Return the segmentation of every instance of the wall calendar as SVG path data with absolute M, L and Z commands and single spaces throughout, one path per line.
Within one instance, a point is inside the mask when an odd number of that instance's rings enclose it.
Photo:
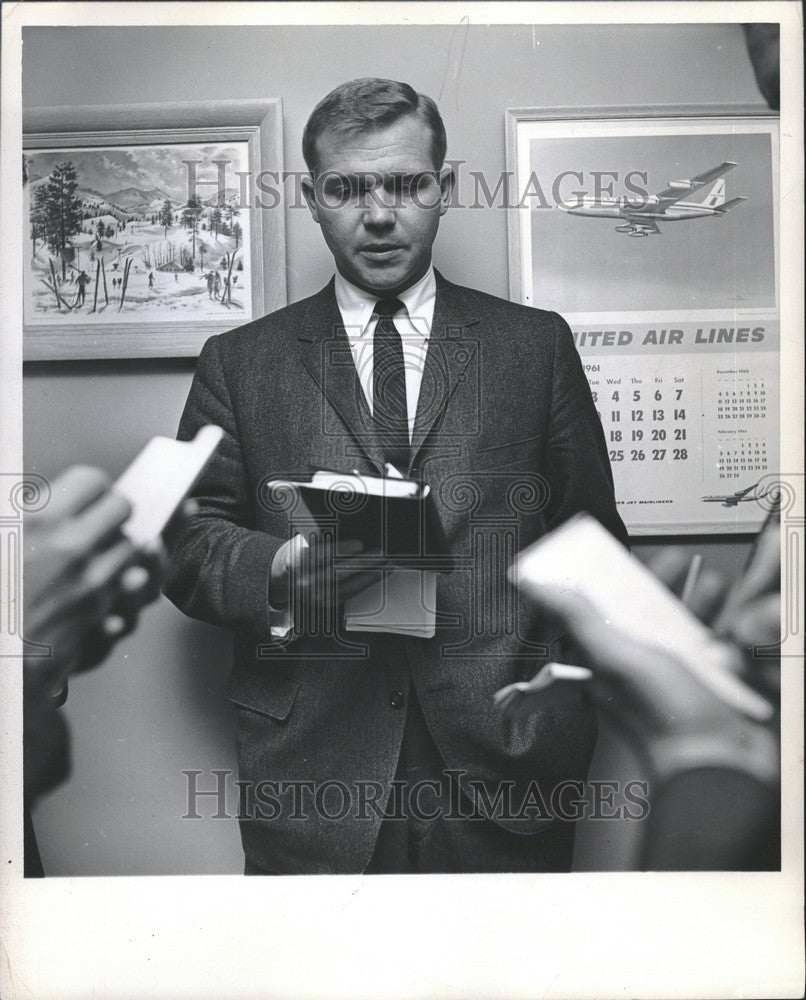
M 509 206 L 511 298 L 526 304 L 559 312 L 570 325 L 605 434 L 620 513 L 632 535 L 752 532 L 763 522 L 779 481 L 779 370 L 780 342 L 777 246 L 778 172 L 777 117 L 765 111 L 725 114 L 667 109 L 608 111 L 607 115 L 526 109 L 508 112 L 508 150 L 512 189 Z

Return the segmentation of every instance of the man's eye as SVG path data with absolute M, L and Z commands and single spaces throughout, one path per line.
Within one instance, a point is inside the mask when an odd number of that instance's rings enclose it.
M 344 202 L 348 200 L 351 195 L 351 187 L 348 181 L 334 178 L 327 180 L 324 189 L 324 194 L 329 202 Z
M 400 196 L 408 196 L 412 188 L 412 178 L 397 176 L 389 179 L 386 186 L 390 193 Z

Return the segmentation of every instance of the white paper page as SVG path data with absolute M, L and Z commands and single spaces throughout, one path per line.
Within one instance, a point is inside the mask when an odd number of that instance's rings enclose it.
M 349 600 L 345 606 L 345 630 L 350 631 L 362 631 L 385 632 L 429 638 L 435 634 L 436 616 L 436 572 L 398 568 L 384 572 L 384 579 Z

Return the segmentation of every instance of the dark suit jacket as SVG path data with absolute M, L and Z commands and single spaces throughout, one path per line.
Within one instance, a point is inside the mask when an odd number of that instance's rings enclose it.
M 627 537 L 616 507 L 603 433 L 570 331 L 561 317 L 452 284 L 437 274 L 436 306 L 413 438 L 410 474 L 430 483 L 458 568 L 438 580 L 438 629 L 434 639 L 393 639 L 314 628 L 283 646 L 271 639 L 268 624 L 270 563 L 290 533 L 282 498 L 267 499 L 266 481 L 310 475 L 317 468 L 379 472 L 384 456 L 366 409 L 331 283 L 316 295 L 206 342 L 178 431 L 185 440 L 208 422 L 224 427 L 224 441 L 195 491 L 201 509 L 174 537 L 166 594 L 186 614 L 233 630 L 236 654 L 228 693 L 236 708 L 241 780 L 345 783 L 354 809 L 343 821 L 316 817 L 313 795 L 296 788 L 308 821 L 291 818 L 290 789 L 276 807 L 277 787 L 263 787 L 262 817 L 241 822 L 245 852 L 257 866 L 281 872 L 352 872 L 362 870 L 371 855 L 380 819 L 372 808 L 357 821 L 356 782 L 382 783 L 381 803 L 395 772 L 406 715 L 389 701 L 413 680 L 432 734 L 449 768 L 466 772 L 461 781 L 515 781 L 520 795 L 531 780 L 538 780 L 546 802 L 558 782 L 584 779 L 595 742 L 595 714 L 586 706 L 553 709 L 511 725 L 493 709 L 493 693 L 505 684 L 532 676 L 560 636 L 506 586 L 505 571 L 515 552 L 579 511 L 588 511 L 624 542 Z M 549 822 L 539 811 L 528 820 L 501 819 L 502 825 L 529 833 Z M 338 813 L 343 790 L 320 802 L 329 814 Z

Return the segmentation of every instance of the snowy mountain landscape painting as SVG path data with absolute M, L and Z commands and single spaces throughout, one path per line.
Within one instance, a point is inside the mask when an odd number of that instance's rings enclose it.
M 217 321 L 234 327 L 253 318 L 250 213 L 240 198 L 238 173 L 249 170 L 247 142 L 199 143 L 53 149 L 25 153 L 28 179 L 24 286 L 25 324 L 66 327 Z

